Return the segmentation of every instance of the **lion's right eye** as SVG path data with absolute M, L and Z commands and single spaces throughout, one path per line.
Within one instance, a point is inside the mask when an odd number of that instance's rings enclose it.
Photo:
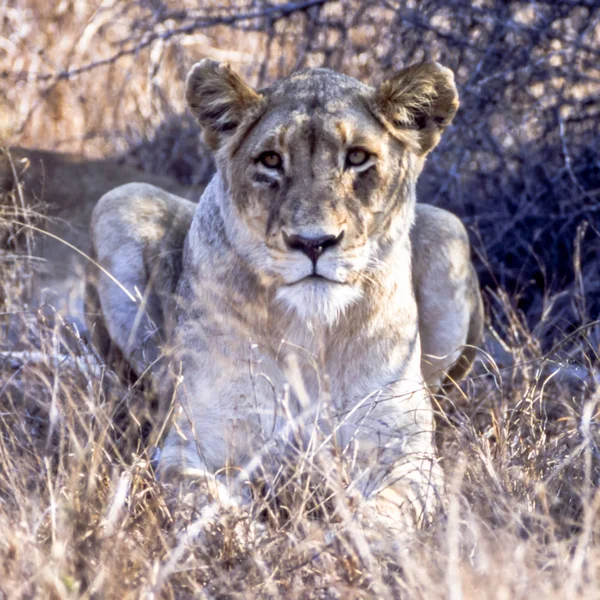
M 270 169 L 277 169 L 281 168 L 283 161 L 281 157 L 278 153 L 272 151 L 268 151 L 262 153 L 257 160 L 266 167 Z

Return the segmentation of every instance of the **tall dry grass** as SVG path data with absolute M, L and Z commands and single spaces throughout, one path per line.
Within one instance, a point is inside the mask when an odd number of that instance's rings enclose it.
M 398 66 L 429 56 L 455 68 L 463 103 L 457 122 L 427 166 L 420 188 L 421 198 L 455 210 L 471 227 L 489 315 L 487 338 L 475 370 L 458 391 L 437 399 L 437 442 L 448 479 L 448 499 L 431 525 L 413 533 L 399 548 L 382 528 L 360 517 L 360 509 L 334 481 L 342 468 L 308 451 L 288 466 L 284 476 L 266 482 L 273 495 L 269 504 L 257 497 L 247 509 L 225 508 L 203 527 L 192 496 L 174 499 L 175 491 L 157 484 L 145 443 L 147 403 L 141 386 L 125 386 L 98 357 L 77 325 L 48 306 L 34 309 L 28 303 L 35 236 L 14 221 L 39 223 L 43 198 L 22 198 L 18 190 L 1 190 L 0 229 L 0 594 L 7 598 L 252 597 L 553 598 L 596 598 L 600 584 L 598 381 L 600 339 L 598 245 L 598 7 L 589 2 L 508 3 L 447 1 L 314 3 L 285 14 L 266 3 L 231 6 L 193 3 L 6 0 L 0 7 L 0 131 L 5 143 L 78 151 L 90 157 L 116 155 L 148 171 L 167 173 L 187 184 L 205 180 L 210 169 L 205 153 L 197 148 L 195 127 L 182 117 L 182 80 L 192 61 L 208 54 L 227 60 L 252 80 L 264 83 L 297 67 L 326 64 L 374 82 Z M 268 15 L 231 21 L 244 13 Z
M 0 440 L 0 588 L 5 598 L 253 597 L 310 598 L 314 597 L 507 598 L 595 598 L 599 582 L 598 512 L 598 397 L 594 379 L 598 357 L 590 347 L 588 333 L 580 331 L 543 356 L 538 342 L 507 304 L 506 320 L 524 342 L 505 351 L 515 363 L 502 368 L 486 352 L 461 393 L 439 399 L 437 437 L 448 480 L 448 498 L 430 526 L 414 532 L 399 545 L 380 526 L 361 517 L 360 508 L 339 485 L 332 496 L 323 495 L 323 485 L 339 477 L 341 467 L 309 449 L 291 461 L 286 471 L 265 481 L 272 494 L 266 503 L 260 495 L 243 510 L 224 507 L 210 520 L 194 503 L 194 495 L 174 499 L 174 490 L 156 483 L 149 453 L 144 445 L 146 406 L 142 390 L 124 386 L 71 326 L 47 308 L 34 312 L 19 304 L 15 284 L 25 270 L 20 266 L 10 284 L 11 309 L 2 314 L 1 334 L 20 332 L 18 342 L 1 347 Z

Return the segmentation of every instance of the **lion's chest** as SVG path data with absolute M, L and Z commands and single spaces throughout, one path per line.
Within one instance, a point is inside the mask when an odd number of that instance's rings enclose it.
M 399 406 L 405 405 L 409 408 L 400 411 L 408 415 L 415 390 L 422 390 L 418 333 L 416 325 L 394 335 L 365 335 L 352 339 L 334 338 L 291 330 L 278 343 L 254 344 L 247 373 L 248 386 L 240 386 L 239 393 L 243 388 L 252 390 L 252 395 L 232 394 L 239 400 L 231 406 L 229 428 L 239 440 L 239 425 L 241 414 L 249 424 L 248 443 L 236 462 L 254 454 L 257 445 L 286 443 L 298 436 L 306 442 L 316 434 L 326 436 L 335 431 L 340 443 L 345 445 L 353 435 L 357 425 L 377 407 L 377 418 L 393 427 L 398 423 Z

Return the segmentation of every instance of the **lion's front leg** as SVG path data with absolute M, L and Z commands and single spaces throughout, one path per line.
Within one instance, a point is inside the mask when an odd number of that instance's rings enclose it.
M 200 480 L 199 487 L 205 487 L 207 495 L 219 501 L 224 491 L 237 502 L 247 500 L 250 475 L 244 470 L 249 463 L 260 459 L 260 450 L 268 446 L 269 437 L 275 428 L 274 417 L 276 399 L 272 384 L 275 375 L 269 376 L 263 362 L 260 366 L 262 370 L 259 376 L 252 372 L 253 366 L 252 344 L 221 331 L 213 334 L 213 340 L 207 342 L 203 332 L 197 337 L 198 329 L 203 329 L 203 319 L 195 316 L 191 324 L 182 326 L 185 332 L 175 345 L 180 349 L 170 368 L 176 372 L 177 385 L 170 428 L 161 451 L 158 470 L 159 478 L 165 481 L 188 479 Z M 205 326 L 217 327 L 211 319 Z
M 258 438 L 256 424 L 244 404 L 244 394 L 237 393 L 246 385 L 242 378 L 233 377 L 227 382 L 220 379 L 219 374 L 210 363 L 210 352 L 205 357 L 201 351 L 192 363 L 188 361 L 174 362 L 180 369 L 170 428 L 160 451 L 157 468 L 157 477 L 164 487 L 173 527 L 193 533 L 194 542 L 211 540 L 211 544 L 232 544 L 244 547 L 251 542 L 261 525 L 250 517 L 251 496 L 248 475 L 243 469 L 249 455 L 249 444 Z
M 251 518 L 247 491 L 244 487 L 246 478 L 240 476 L 239 472 L 228 473 L 227 467 L 215 470 L 208 466 L 193 428 L 184 425 L 187 419 L 176 418 L 160 454 L 157 472 L 157 477 L 163 485 L 165 499 L 170 515 L 171 527 L 176 531 L 183 531 L 192 543 L 246 547 L 252 542 L 261 526 Z M 209 445 L 215 440 L 205 437 L 204 442 Z
M 394 535 L 411 530 L 430 521 L 443 496 L 444 480 L 443 472 L 437 460 L 433 437 L 433 413 L 429 396 L 422 386 L 411 389 L 406 385 L 392 385 L 385 389 L 364 408 L 363 415 L 358 417 L 348 431 L 353 437 L 348 445 L 356 444 L 356 481 L 366 501 L 364 516 L 382 524 Z

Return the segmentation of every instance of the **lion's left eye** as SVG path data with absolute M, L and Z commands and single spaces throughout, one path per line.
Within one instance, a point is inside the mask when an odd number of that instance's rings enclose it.
M 364 165 L 369 159 L 371 155 L 366 151 L 359 148 L 351 149 L 347 154 L 346 161 L 348 166 L 352 167 L 356 167 Z

